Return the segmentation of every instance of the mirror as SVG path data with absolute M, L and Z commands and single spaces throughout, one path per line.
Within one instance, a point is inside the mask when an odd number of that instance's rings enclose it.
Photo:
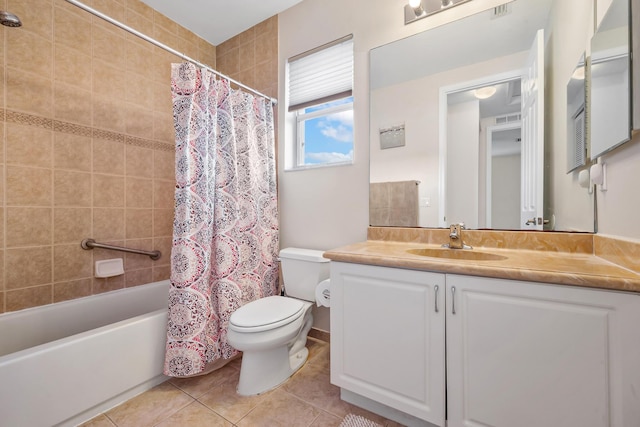
M 585 83 L 586 71 L 585 54 L 583 53 L 577 64 L 567 85 L 567 174 L 586 164 L 587 155 L 586 118 L 586 108 L 585 110 L 586 98 Z
M 542 179 L 543 167 L 550 159 L 540 159 L 536 168 L 522 162 L 523 145 L 530 137 L 522 134 L 522 90 L 535 88 L 536 83 L 526 79 L 526 69 L 538 30 L 547 27 L 553 0 L 515 0 L 495 9 L 491 9 L 370 50 L 370 224 L 376 226 L 447 227 L 451 222 L 463 221 L 470 228 L 517 229 L 543 229 L 543 217 L 522 212 L 520 178 L 516 179 L 514 174 L 527 170 Z M 406 205 L 418 206 L 415 224 L 396 223 L 392 208 Z M 468 147 L 455 147 L 447 134 L 466 131 L 483 140 Z M 391 148 L 381 146 L 382 130 L 402 128 L 402 145 Z M 460 112 L 462 100 L 478 116 L 460 125 L 453 124 L 451 116 Z M 472 96 L 473 91 L 486 86 L 496 86 L 494 96 L 484 100 Z M 407 189 L 395 189 L 392 185 L 418 181 L 409 197 Z M 489 103 L 502 102 L 502 110 L 492 110 Z M 453 210 L 457 203 L 463 213 L 458 218 Z M 544 108 L 543 93 L 539 94 L 540 106 Z M 468 140 L 468 136 L 458 135 L 458 141 Z M 530 217 L 532 222 L 530 227 L 522 226 Z M 471 210 L 475 212 L 471 220 L 467 213 Z M 540 110 L 537 115 L 544 118 L 544 111 Z M 472 175 L 467 177 L 461 176 L 466 172 Z
M 591 160 L 595 158 L 630 140 L 631 134 L 630 73 L 629 0 L 613 0 L 603 19 L 591 40 L 590 97 L 590 127 Z

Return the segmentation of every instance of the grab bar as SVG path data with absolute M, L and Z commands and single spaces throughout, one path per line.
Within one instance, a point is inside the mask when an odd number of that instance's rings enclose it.
M 145 255 L 149 256 L 153 260 L 157 260 L 161 257 L 161 253 L 159 250 L 149 251 L 142 250 L 111 245 L 96 242 L 94 239 L 87 238 L 82 241 L 81 244 L 82 249 L 89 250 L 95 248 L 99 248 L 120 251 L 125 252 Z

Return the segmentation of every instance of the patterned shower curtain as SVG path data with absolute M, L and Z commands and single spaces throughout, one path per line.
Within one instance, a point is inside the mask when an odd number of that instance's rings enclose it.
M 195 375 L 215 369 L 238 352 L 227 343 L 227 324 L 232 313 L 247 302 L 277 293 L 278 265 L 278 229 L 273 112 L 271 102 L 231 88 L 227 80 L 216 80 L 211 72 L 186 63 L 172 65 L 172 88 L 176 142 L 176 179 L 174 228 L 171 258 L 171 280 L 165 363 L 165 375 L 180 377 Z

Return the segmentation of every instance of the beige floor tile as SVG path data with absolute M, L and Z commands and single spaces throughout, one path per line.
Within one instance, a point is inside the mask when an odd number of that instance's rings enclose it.
M 342 418 L 333 415 L 323 411 L 321 411 L 317 418 L 313 422 L 309 427 L 339 427 L 342 421 Z
M 104 414 L 102 414 L 82 424 L 78 427 L 115 427 L 115 423 L 114 425 Z
M 343 401 L 340 398 L 340 389 L 330 383 L 330 372 L 328 366 L 318 365 L 310 363 L 302 370 L 297 373 L 286 383 L 282 387 L 288 392 L 297 396 L 307 402 L 334 415 L 342 418 L 349 413 L 360 415 L 382 424 L 386 421 L 384 418 Z
M 228 379 L 212 390 L 198 398 L 198 401 L 230 421 L 236 423 L 244 417 L 267 397 L 269 393 L 256 396 L 241 396 L 236 393 L 236 389 L 239 377 L 239 371 Z
M 158 427 L 182 427 L 186 426 L 193 427 L 233 427 L 233 424 L 223 418 L 200 403 L 196 401 L 181 409 L 170 417 L 155 426 Z
M 118 427 L 150 427 L 167 418 L 193 401 L 194 399 L 184 393 L 168 382 L 166 382 L 158 386 L 129 400 L 122 404 L 108 411 L 106 414 Z
M 271 393 L 255 408 L 237 423 L 237 427 L 288 427 L 292 426 L 307 427 L 316 419 L 320 412 L 317 408 L 278 388 Z
M 328 367 L 330 366 L 330 347 L 328 343 L 312 338 L 307 338 L 307 347 L 309 350 L 309 355 L 307 363 L 318 365 L 322 365 Z
M 173 378 L 169 381 L 174 385 L 183 391 L 196 399 L 215 388 L 228 381 L 237 381 L 239 374 L 238 369 L 231 363 L 218 370 L 205 375 L 198 376 L 187 378 Z

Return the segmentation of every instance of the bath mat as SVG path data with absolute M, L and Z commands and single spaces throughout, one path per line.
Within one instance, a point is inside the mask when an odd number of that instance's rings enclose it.
M 339 427 L 384 427 L 379 424 L 360 416 L 352 414 L 348 414 L 343 420 Z

